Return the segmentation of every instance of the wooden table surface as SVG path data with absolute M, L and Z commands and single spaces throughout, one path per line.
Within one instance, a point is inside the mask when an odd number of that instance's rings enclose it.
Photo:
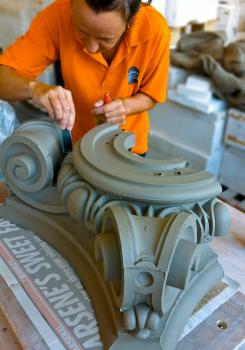
M 38 333 L 33 326 L 24 312 L 18 304 L 13 294 L 7 287 L 3 279 L 0 278 L 0 350 L 42 350 L 47 349 Z M 232 224 L 230 232 L 228 236 L 223 238 L 215 238 L 211 244 L 216 253 L 218 254 L 219 260 L 224 269 L 226 275 L 230 277 L 241 284 L 241 292 L 245 295 L 245 280 L 244 276 L 245 266 L 245 214 L 234 208 L 228 205 L 232 220 Z M 2 182 L 0 182 L 0 203 L 3 203 L 8 195 L 8 191 Z M 13 319 L 17 320 L 14 325 Z

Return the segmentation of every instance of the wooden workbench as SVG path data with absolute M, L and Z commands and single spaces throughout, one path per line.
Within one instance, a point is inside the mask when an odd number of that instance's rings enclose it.
M 26 315 L 7 286 L 4 280 L 0 277 L 0 349 L 9 350 L 31 350 L 35 349 L 42 350 L 47 350 L 47 347 L 43 341 L 43 340 Z M 241 284 L 241 292 L 245 295 L 245 280 L 244 276 L 245 266 L 245 214 L 228 205 L 229 210 L 232 218 L 232 226 L 228 237 L 214 239 L 212 246 L 214 250 L 218 253 L 219 259 L 225 271 L 225 274 Z M 3 203 L 8 195 L 8 191 L 2 182 L 0 182 L 0 203 Z M 181 346 L 184 349 L 192 350 L 191 339 L 190 338 L 190 344 Z M 243 296 L 238 296 L 233 304 L 237 306 Z M 220 339 L 216 341 L 220 343 Z

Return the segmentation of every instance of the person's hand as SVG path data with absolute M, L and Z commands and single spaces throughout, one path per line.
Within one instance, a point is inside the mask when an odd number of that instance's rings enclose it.
M 96 119 L 105 122 L 110 122 L 121 125 L 125 123 L 126 115 L 126 109 L 121 99 L 116 99 L 111 102 L 105 104 L 103 100 L 102 99 L 95 102 L 92 112 Z
M 72 130 L 75 120 L 75 109 L 73 99 L 70 91 L 60 86 L 53 86 L 49 85 L 39 82 L 35 81 L 30 83 L 30 92 L 32 100 L 46 110 L 51 118 L 57 122 L 60 128 L 65 129 Z

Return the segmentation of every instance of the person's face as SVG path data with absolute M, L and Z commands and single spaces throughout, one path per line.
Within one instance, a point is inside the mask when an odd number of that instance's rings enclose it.
M 120 40 L 126 28 L 126 24 L 123 18 L 119 12 L 114 11 L 97 13 L 93 10 L 86 4 L 85 0 L 73 0 L 72 5 L 72 16 L 76 31 L 79 39 L 83 44 L 86 49 L 89 53 L 107 52 L 116 47 Z

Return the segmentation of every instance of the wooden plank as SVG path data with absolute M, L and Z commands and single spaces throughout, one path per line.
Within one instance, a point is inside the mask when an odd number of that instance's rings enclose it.
M 239 240 L 243 247 L 245 247 L 245 214 L 239 210 L 227 204 L 226 204 L 230 213 L 231 217 L 231 222 L 232 222 L 231 226 L 230 235 L 231 236 L 237 240 Z
M 245 311 L 244 307 L 245 301 L 245 296 L 240 293 L 236 293 L 235 295 L 222 305 L 209 317 L 178 343 L 176 350 L 194 350 L 198 349 L 207 350 L 213 349 L 218 350 L 229 350 L 233 349 L 242 342 L 245 336 Z M 227 329 L 221 329 L 216 322 L 223 321 L 227 324 Z
M 233 207 L 244 213 L 245 213 L 245 196 L 231 189 L 226 186 L 224 186 L 225 189 L 223 191 L 219 196 L 219 199 L 227 204 L 231 207 Z
M 18 340 L 16 346 L 18 345 L 20 347 L 15 349 L 33 350 L 49 350 L 46 344 L 29 319 L 15 298 L 15 297 L 1 276 L 0 278 L 0 308 L 2 316 L 6 319 L 9 325 L 7 329 L 11 329 L 14 334 L 14 339 Z M 4 347 L 0 349 L 12 350 L 11 346 L 12 346 L 16 345 L 11 342 L 10 347 Z
M 0 350 L 34 350 L 48 350 L 48 347 L 27 316 L 16 299 L 14 295 L 5 282 L 1 276 L 0 279 L 0 346 Z M 3 204 L 9 193 L 9 192 L 4 183 L 5 182 L 0 182 L 0 206 L 2 202 Z M 1 325 L 1 319 L 3 323 Z
M 4 183 L 5 182 L 0 182 L 0 204 L 4 203 L 5 200 L 9 194 L 9 192 L 7 188 Z
M 9 323 L 1 310 L 0 311 L 0 348 L 6 350 L 23 350 L 23 349 L 17 338 L 12 329 L 10 324 Z

